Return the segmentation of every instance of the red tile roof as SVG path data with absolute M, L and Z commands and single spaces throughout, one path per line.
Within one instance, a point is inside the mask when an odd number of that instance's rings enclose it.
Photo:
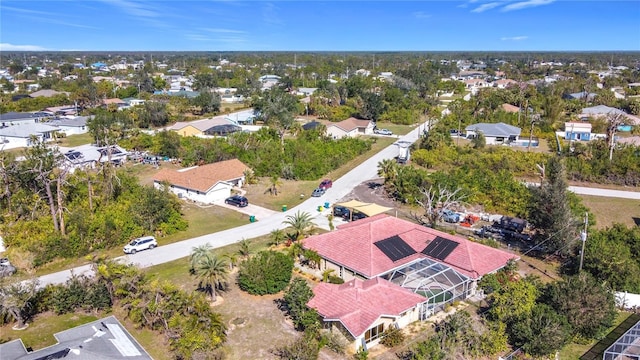
M 366 128 L 370 125 L 370 120 L 365 120 L 357 119 L 353 117 L 351 117 L 347 119 L 331 125 L 338 127 L 346 132 L 349 132 L 354 130 L 358 128 Z
M 516 106 L 506 103 L 505 103 L 501 105 L 502 109 L 506 112 L 512 113 L 516 113 L 520 112 L 520 108 Z
M 154 180 L 159 182 L 163 181 L 167 181 L 172 185 L 180 186 L 187 189 L 199 191 L 205 193 L 219 182 L 235 180 L 244 176 L 244 170 L 250 169 L 238 159 L 232 159 L 187 169 L 178 170 L 162 169 L 155 175 Z
M 404 312 L 427 300 L 425 297 L 421 296 L 381 278 L 374 278 L 366 280 L 355 279 L 340 285 L 325 283 L 321 283 L 313 288 L 314 297 L 306 304 L 310 307 L 316 309 L 325 320 L 336 320 L 341 322 L 354 337 L 359 337 L 377 321 L 382 316 L 397 317 Z
M 447 265 L 459 272 L 474 279 L 495 271 L 505 266 L 508 260 L 518 257 L 510 253 L 483 245 L 469 240 L 384 214 L 374 216 L 349 223 L 338 227 L 336 231 L 310 237 L 304 241 L 304 247 L 315 251 L 324 258 L 353 270 L 369 278 L 380 275 L 420 258 L 428 258 Z M 395 235 L 398 236 L 417 252 L 394 262 L 381 251 L 374 243 L 389 238 Z M 437 237 L 445 238 L 459 244 L 444 260 L 435 259 L 420 252 Z

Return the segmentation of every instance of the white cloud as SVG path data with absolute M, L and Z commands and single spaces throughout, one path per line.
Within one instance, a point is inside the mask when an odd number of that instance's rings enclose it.
M 7 43 L 0 43 L 0 51 L 39 51 L 48 50 L 45 48 L 40 46 L 34 45 L 18 45 Z
M 504 12 L 518 10 L 527 8 L 534 7 L 551 4 L 552 3 L 556 1 L 554 0 L 526 0 L 528 1 L 523 1 L 509 4 L 505 6 L 500 10 Z
M 418 19 L 424 19 L 431 18 L 432 15 L 424 12 L 425 11 L 417 11 L 413 13 L 413 16 Z
M 476 13 L 480 13 L 497 7 L 503 5 L 503 2 L 489 2 L 491 3 L 487 3 L 483 4 L 472 10 L 470 11 Z
M 528 36 L 514 36 L 512 37 L 503 37 L 499 40 L 506 41 L 520 41 L 528 39 Z
M 140 2 L 136 2 L 125 0 L 102 0 L 107 3 L 115 6 L 119 8 L 124 12 L 137 17 L 157 17 L 161 15 L 159 13 L 149 8 L 144 6 L 144 4 Z

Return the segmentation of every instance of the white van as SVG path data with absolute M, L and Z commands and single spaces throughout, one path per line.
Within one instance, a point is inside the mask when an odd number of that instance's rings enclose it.
M 123 248 L 124 253 L 129 254 L 134 254 L 138 251 L 155 248 L 158 244 L 154 236 L 146 236 L 144 237 L 136 238 Z

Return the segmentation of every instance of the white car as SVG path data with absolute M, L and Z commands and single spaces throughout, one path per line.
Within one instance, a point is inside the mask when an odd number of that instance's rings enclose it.
M 124 253 L 129 254 L 134 254 L 139 251 L 150 249 L 152 249 L 158 246 L 157 242 L 154 236 L 146 236 L 144 237 L 136 238 L 123 248 Z
M 377 129 L 373 132 L 380 135 L 393 135 L 393 132 L 387 129 Z

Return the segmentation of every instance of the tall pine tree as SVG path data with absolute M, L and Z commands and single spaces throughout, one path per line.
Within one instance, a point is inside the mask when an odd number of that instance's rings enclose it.
M 532 199 L 529 208 L 529 221 L 536 231 L 535 241 L 548 253 L 558 253 L 565 256 L 573 250 L 572 244 L 578 239 L 577 232 L 579 224 L 573 216 L 571 211 L 567 186 L 565 167 L 561 158 L 557 156 L 549 160 L 546 167 L 546 174 L 539 187 L 531 187 Z

